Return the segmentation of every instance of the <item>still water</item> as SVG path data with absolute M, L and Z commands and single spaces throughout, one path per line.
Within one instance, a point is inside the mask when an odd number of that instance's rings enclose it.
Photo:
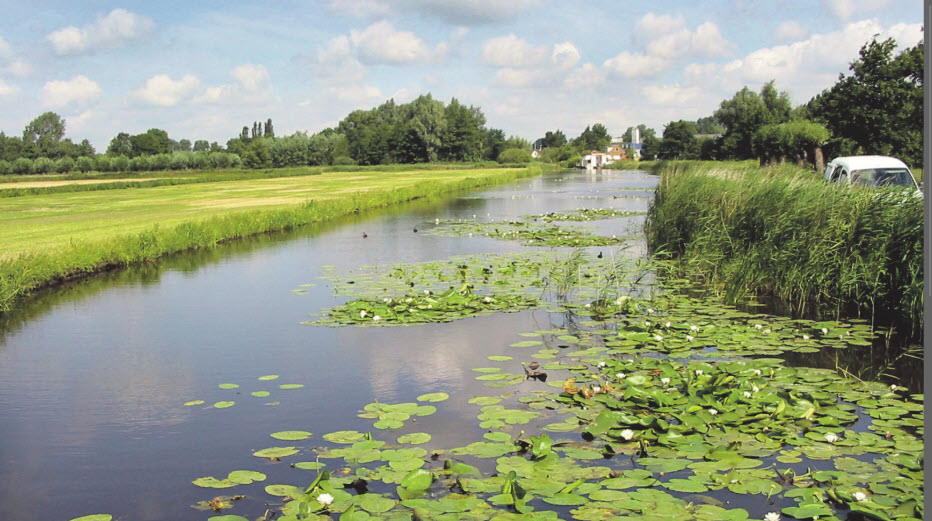
M 470 370 L 520 340 L 519 333 L 560 326 L 565 317 L 540 311 L 491 315 L 444 324 L 387 328 L 325 328 L 299 324 L 323 309 L 343 302 L 321 278 L 327 265 L 343 270 L 364 266 L 443 259 L 455 255 L 521 251 L 520 244 L 483 237 L 443 237 L 426 233 L 437 219 L 515 219 L 528 214 L 602 207 L 644 212 L 658 179 L 643 172 L 606 172 L 602 175 L 557 173 L 439 202 L 421 202 L 277 235 L 236 242 L 213 250 L 173 256 L 151 265 L 115 272 L 43 293 L 0 319 L 0 520 L 66 520 L 93 513 L 109 513 L 119 520 L 203 520 L 215 514 L 192 509 L 191 505 L 224 492 L 196 487 L 190 481 L 203 476 L 224 476 L 233 469 L 253 469 L 269 474 L 268 483 L 291 482 L 297 469 L 253 457 L 252 451 L 276 445 L 312 446 L 322 433 L 345 429 L 371 430 L 372 422 L 355 416 L 369 402 L 398 403 L 434 391 L 471 396 L 489 393 Z M 418 430 L 430 432 L 448 448 L 477 439 L 476 410 L 449 405 L 418 421 Z M 592 223 L 594 233 L 637 234 L 641 229 L 643 215 Z M 270 432 L 302 429 L 315 434 L 309 441 L 281 443 L 269 437 Z M 643 256 L 647 246 L 637 238 L 625 248 L 600 248 L 614 255 Z M 210 405 L 223 399 L 237 402 L 230 409 L 214 409 Z M 270 390 L 267 399 L 250 395 L 256 390 Z M 239 384 L 235 391 L 218 388 L 221 383 Z M 280 384 L 304 384 L 302 388 L 282 390 Z M 521 372 L 518 359 L 505 371 Z M 280 377 L 268 383 L 257 378 L 273 374 Z M 184 406 L 191 400 L 205 400 L 202 406 Z M 262 503 L 248 507 L 262 515 Z M 261 486 L 248 490 L 262 497 Z

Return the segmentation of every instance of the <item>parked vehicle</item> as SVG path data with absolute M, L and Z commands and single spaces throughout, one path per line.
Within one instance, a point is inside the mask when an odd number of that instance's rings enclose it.
M 824 177 L 826 181 L 847 184 L 857 184 L 876 187 L 900 187 L 918 189 L 916 181 L 907 165 L 899 159 L 886 156 L 848 156 L 835 158 L 826 167 Z

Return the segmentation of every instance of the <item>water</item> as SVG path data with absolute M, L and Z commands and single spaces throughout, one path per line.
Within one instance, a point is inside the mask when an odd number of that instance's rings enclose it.
M 500 354 L 524 332 L 550 328 L 562 319 L 541 311 L 485 316 L 446 324 L 393 328 L 323 328 L 299 324 L 312 314 L 343 301 L 319 278 L 328 264 L 342 270 L 362 266 L 441 259 L 454 255 L 522 251 L 521 245 L 483 237 L 452 238 L 426 234 L 436 219 L 514 219 L 525 215 L 597 206 L 645 212 L 657 178 L 642 172 L 608 172 L 604 175 L 554 174 L 437 203 L 414 203 L 389 211 L 350 218 L 283 234 L 242 241 L 212 250 L 173 256 L 152 265 L 106 274 L 41 294 L 0 320 L 0 519 L 64 520 L 97 512 L 128 520 L 206 519 L 213 513 L 194 510 L 190 505 L 231 491 L 196 488 L 190 481 L 203 476 L 225 477 L 231 470 L 258 470 L 270 475 L 265 484 L 294 482 L 295 472 L 314 474 L 250 456 L 252 451 L 278 445 L 314 446 L 323 433 L 343 429 L 371 430 L 371 421 L 355 416 L 369 402 L 398 403 L 435 390 L 468 396 L 490 394 L 471 370 L 492 354 Z M 418 421 L 417 430 L 429 432 L 449 448 L 478 439 L 474 407 L 460 409 L 450 406 Z M 616 229 L 619 236 L 640 231 L 643 215 L 599 223 L 593 230 Z M 315 434 L 309 441 L 281 442 L 268 436 L 280 430 L 306 430 Z M 260 487 L 251 489 L 245 502 L 261 515 L 264 497 Z M 623 254 L 641 256 L 647 248 L 639 238 Z M 219 410 L 209 406 L 220 400 L 235 400 L 234 408 Z M 304 383 L 301 389 L 280 390 L 278 384 Z M 239 383 L 239 390 L 220 390 L 220 383 Z M 269 398 L 252 397 L 250 391 L 270 390 Z M 258 376 L 280 374 L 279 380 L 260 382 Z M 521 372 L 520 360 L 516 360 L 504 371 Z M 206 404 L 187 408 L 183 403 L 200 399 Z

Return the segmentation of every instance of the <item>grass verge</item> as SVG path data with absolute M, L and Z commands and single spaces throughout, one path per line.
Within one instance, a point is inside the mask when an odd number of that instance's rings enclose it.
M 910 192 L 841 187 L 822 182 L 819 175 L 791 166 L 760 168 L 742 163 L 675 162 L 654 165 L 663 176 L 647 219 L 647 235 L 652 252 L 677 259 L 678 267 L 723 289 L 727 301 L 734 302 L 752 294 L 775 296 L 790 305 L 798 313 L 866 316 L 880 323 L 895 325 L 914 338 L 921 336 L 923 312 L 923 206 L 923 199 Z
M 0 203 L 0 250 L 5 252 L 0 261 L 0 310 L 8 310 L 17 299 L 38 288 L 97 272 L 151 260 L 167 254 L 190 249 L 207 248 L 226 241 L 269 232 L 280 231 L 416 199 L 426 198 L 508 182 L 542 173 L 539 167 L 517 169 L 429 170 L 390 173 L 373 171 L 349 173 L 331 173 L 310 177 L 254 180 L 250 182 L 225 182 L 126 190 L 108 190 L 104 193 L 64 193 L 3 199 Z

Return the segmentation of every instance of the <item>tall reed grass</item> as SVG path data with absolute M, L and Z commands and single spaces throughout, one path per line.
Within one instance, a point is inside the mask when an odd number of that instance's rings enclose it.
M 385 207 L 406 201 L 443 196 L 451 193 L 511 182 L 517 179 L 541 174 L 541 168 L 504 169 L 500 174 L 472 177 L 465 171 L 463 177 L 450 180 L 434 180 L 418 182 L 388 190 L 377 190 L 339 194 L 320 200 L 309 200 L 300 206 L 229 213 L 206 219 L 189 221 L 170 227 L 160 227 L 157 223 L 140 233 L 122 235 L 106 240 L 76 243 L 67 252 L 51 254 L 28 254 L 0 261 L 0 311 L 10 309 L 19 298 L 38 288 L 98 272 L 153 260 L 167 254 L 193 249 L 208 248 L 227 241 L 265 233 L 287 230 L 308 224 Z
M 647 236 L 653 253 L 678 259 L 677 266 L 722 288 L 727 300 L 734 302 L 750 295 L 772 295 L 790 304 L 797 314 L 870 317 L 874 321 L 897 326 L 912 337 L 921 336 L 923 311 L 923 200 L 919 192 L 876 190 L 823 183 L 819 174 L 788 166 L 760 168 L 745 164 L 679 162 L 656 165 L 662 177 L 647 219 Z

